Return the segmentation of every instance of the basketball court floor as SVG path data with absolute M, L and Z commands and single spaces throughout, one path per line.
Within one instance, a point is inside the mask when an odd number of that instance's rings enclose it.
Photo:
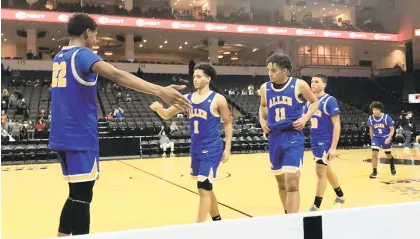
M 101 161 L 101 178 L 96 183 L 91 211 L 91 232 L 102 232 L 191 223 L 195 221 L 198 204 L 195 181 L 189 176 L 189 158 L 148 159 Z M 68 186 L 62 179 L 59 164 L 48 164 L 44 165 L 2 166 L 2 234 L 2 238 L 43 238 L 56 236 L 59 216 L 68 193 Z M 381 164 L 378 170 L 379 179 L 368 179 L 371 169 L 370 163 L 365 161 L 370 158 L 371 150 L 367 149 L 356 150 L 339 150 L 339 154 L 332 164 L 337 173 L 343 190 L 347 198 L 345 208 L 416 201 L 420 201 L 420 151 L 413 150 L 393 149 L 394 157 L 404 164 L 397 164 L 397 176 L 390 175 L 388 164 Z M 262 154 L 249 154 L 233 155 L 228 163 L 221 165 L 215 186 L 215 192 L 220 202 L 219 208 L 223 219 L 231 219 L 284 214 L 278 194 L 276 181 L 270 172 L 268 154 Z M 300 211 L 308 211 L 313 202 L 316 185 L 315 165 L 312 159 L 312 152 L 306 151 L 300 186 L 301 196 L 301 204 Z M 329 211 L 335 198 L 333 189 L 328 187 L 321 209 Z M 385 154 L 381 152 L 380 157 L 385 159 Z

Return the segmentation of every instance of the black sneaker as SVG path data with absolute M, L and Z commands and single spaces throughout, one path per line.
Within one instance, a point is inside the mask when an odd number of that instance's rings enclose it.
M 371 179 L 374 179 L 378 177 L 377 172 L 373 172 L 370 176 Z
M 392 175 L 396 175 L 396 170 L 395 165 L 391 165 L 390 168 L 391 173 Z

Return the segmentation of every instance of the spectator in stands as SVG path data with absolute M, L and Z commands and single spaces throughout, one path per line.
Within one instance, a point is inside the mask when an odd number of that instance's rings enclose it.
M 247 95 L 247 89 L 245 88 L 243 88 L 241 96 L 242 95 Z
M 7 129 L 8 116 L 7 115 L 5 111 L 3 109 L 1 112 L 1 128 L 3 129 Z
M 17 100 L 16 93 L 15 95 L 14 93 L 10 95 L 9 99 L 9 103 L 8 108 L 10 109 L 14 109 L 15 107 L 15 105 Z
M 401 124 L 396 130 L 395 141 L 396 143 L 401 144 L 404 142 L 403 129 L 401 126 Z
M 10 132 L 13 138 L 18 139 L 20 139 L 22 124 L 21 124 L 15 120 L 14 119 L 10 125 L 9 124 L 10 130 Z
M 172 121 L 170 128 L 170 134 L 172 135 L 174 132 L 179 131 L 180 131 L 175 121 Z
M 248 87 L 248 94 L 250 95 L 254 95 L 255 88 L 254 87 L 251 83 Z
M 123 101 L 122 94 L 121 92 L 118 92 L 116 97 L 117 101 L 118 102 Z
M 45 130 L 46 126 L 45 121 L 42 119 L 38 119 L 38 121 L 36 125 L 35 126 L 35 130 L 36 134 L 39 133 L 43 132 Z
M 126 95 L 125 101 L 128 102 L 132 102 L 132 99 L 128 93 Z
M 114 110 L 113 114 L 114 118 L 119 119 L 123 119 L 124 117 L 124 111 L 121 107 L 117 106 Z
M 34 55 L 32 52 L 32 50 L 29 50 L 27 54 L 26 53 L 26 58 L 29 59 L 33 59 Z
M 174 142 L 170 141 L 170 140 L 166 134 L 164 130 L 164 126 L 162 126 L 162 128 L 159 134 L 158 135 L 160 144 L 160 148 L 164 150 L 163 151 L 162 157 L 166 157 L 166 149 L 169 148 L 171 149 L 170 157 L 174 157 L 175 156 L 174 151 Z
M 232 89 L 229 90 L 229 95 L 233 96 L 234 94 L 235 96 L 235 91 Z
M 4 89 L 2 92 L 2 101 L 6 102 L 5 103 L 6 110 L 5 108 L 6 112 L 7 111 L 7 107 L 9 103 L 9 97 L 10 99 L 9 94 L 9 93 L 7 89 Z
M 412 121 L 412 113 L 413 112 L 409 111 L 405 113 L 403 112 L 400 117 L 401 121 L 401 127 L 403 128 L 403 132 L 405 139 L 404 148 L 406 148 L 406 149 L 410 147 L 412 135 L 413 126 Z
M 140 78 L 144 79 L 144 74 L 141 68 L 139 67 L 137 71 L 137 76 Z

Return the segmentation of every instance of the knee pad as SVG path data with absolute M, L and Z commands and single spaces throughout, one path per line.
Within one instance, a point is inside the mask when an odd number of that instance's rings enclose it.
M 210 183 L 209 179 L 206 179 L 206 180 L 202 182 L 200 181 L 197 182 L 197 185 L 198 189 L 203 189 L 207 191 L 212 191 L 213 185 L 212 187 L 212 183 Z
M 372 151 L 377 152 L 379 152 L 379 149 L 372 149 Z
M 317 164 L 328 166 L 325 162 L 324 164 L 324 161 L 321 159 L 317 159 L 316 161 L 316 165 Z
M 95 181 L 88 181 L 90 182 L 71 183 L 70 186 L 70 199 L 75 202 L 85 203 L 86 204 L 90 204 L 92 200 L 93 196 L 93 188 Z

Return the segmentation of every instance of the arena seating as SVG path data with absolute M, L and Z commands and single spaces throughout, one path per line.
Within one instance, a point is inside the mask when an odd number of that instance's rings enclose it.
M 175 144 L 175 153 L 179 155 L 189 155 L 189 125 L 186 117 L 175 117 L 169 120 L 163 120 L 149 108 L 150 103 L 160 99 L 156 97 L 136 92 L 116 86 L 111 82 L 103 79 L 98 81 L 98 127 L 101 137 L 125 137 L 142 136 L 141 145 L 142 157 L 157 157 L 162 153 L 159 144 L 157 135 L 161 130 L 163 125 Z M 338 147 L 354 148 L 367 146 L 370 142 L 364 124 L 368 116 L 368 106 L 372 100 L 379 100 L 385 103 L 387 113 L 390 113 L 396 120 L 399 115 L 402 103 L 398 99 L 401 95 L 402 87 L 398 77 L 369 79 L 365 78 L 333 77 L 329 79 L 327 91 L 338 98 L 341 110 L 342 131 Z M 234 89 L 240 92 L 251 84 L 257 90 L 266 79 L 266 76 L 234 76 L 220 75 L 216 81 L 212 82 L 212 88 L 218 92 L 225 95 L 234 112 L 234 135 L 231 150 L 236 153 L 263 152 L 267 150 L 267 139 L 259 128 L 258 115 L 259 95 L 229 95 L 228 90 Z M 48 79 L 51 72 L 37 71 L 21 71 L 18 77 L 6 77 L 2 82 L 2 89 L 8 89 L 11 94 L 16 91 L 21 92 L 26 101 L 29 112 L 28 119 L 35 123 L 41 108 L 49 112 L 49 94 Z M 16 163 L 29 161 L 52 160 L 55 154 L 47 149 L 47 133 L 43 139 L 33 139 L 15 142 L 2 141 L 2 161 L 10 163 Z M 174 83 L 174 76 L 165 74 L 145 74 L 144 79 L 162 85 L 168 85 Z M 124 117 L 119 119 L 106 119 L 107 115 L 113 112 L 117 108 L 122 108 Z M 8 110 L 8 115 L 20 122 L 24 119 L 22 115 L 14 115 L 14 110 Z M 173 120 L 177 124 L 179 131 L 170 134 L 169 128 Z M 310 147 L 309 127 L 304 130 L 306 138 L 306 148 Z M 175 77 L 187 79 L 188 75 L 180 75 Z M 184 93 L 192 92 L 191 85 Z M 221 128 L 224 137 L 224 127 L 222 123 Z M 302 79 L 309 81 L 309 76 Z M 126 101 L 127 95 L 131 100 Z
M 218 22 L 237 24 L 266 25 L 304 28 L 313 29 L 324 29 L 350 31 L 386 32 L 388 31 L 379 23 L 359 24 L 356 28 L 355 23 L 352 23 L 348 20 L 342 20 L 340 25 L 327 18 L 323 19 L 319 18 L 313 18 L 310 12 L 299 22 L 293 19 L 284 19 L 277 11 L 271 19 L 266 17 L 271 13 L 262 13 L 252 12 L 248 13 L 242 12 L 232 12 L 229 16 L 225 16 L 220 9 L 216 16 L 211 16 L 208 11 L 201 11 L 194 14 L 192 10 L 176 9 L 175 7 L 173 12 L 170 6 L 164 5 L 159 8 L 151 7 L 147 11 L 143 11 L 140 7 L 134 5 L 132 10 L 129 11 L 115 4 L 100 5 L 92 4 L 85 4 L 82 6 L 78 4 L 60 2 L 53 11 L 66 12 L 82 12 L 94 14 L 101 14 L 127 16 L 167 19 L 174 19 L 195 21 Z M 7 6 L 11 8 L 36 10 L 51 11 L 42 0 L 30 5 L 25 1 L 14 1 L 11 6 L 7 0 L 2 0 L 2 6 Z

